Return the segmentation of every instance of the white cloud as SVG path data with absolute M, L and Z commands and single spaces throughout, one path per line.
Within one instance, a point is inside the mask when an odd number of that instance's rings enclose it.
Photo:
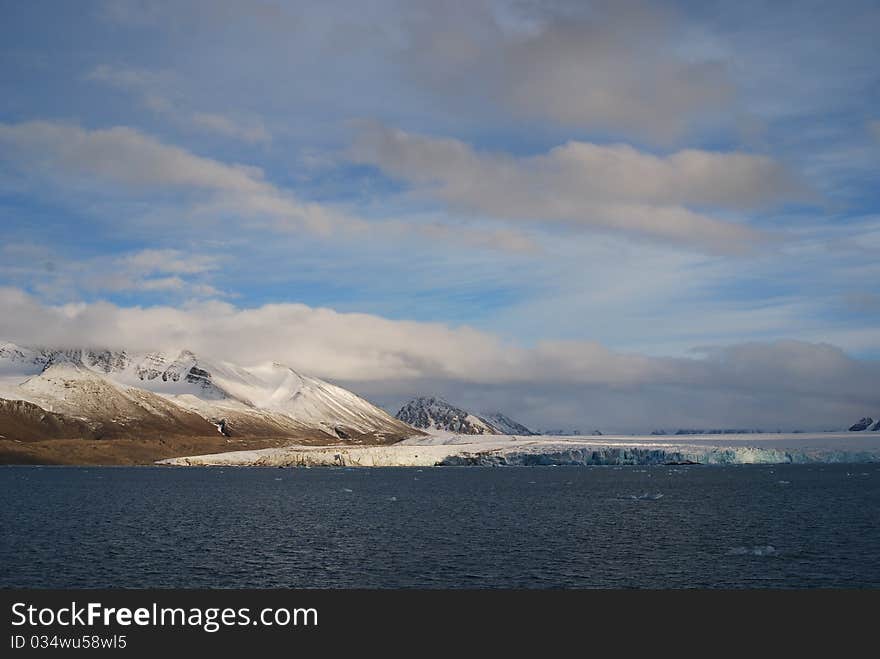
M 121 265 L 136 272 L 151 273 L 161 273 L 192 274 L 215 270 L 219 267 L 216 257 L 204 255 L 186 253 L 175 249 L 144 249 L 118 258 L 117 262 Z
M 382 234 L 394 238 L 439 239 L 486 248 L 519 251 L 535 250 L 536 246 L 530 238 L 515 230 L 470 226 L 453 228 L 438 222 L 414 222 L 399 218 L 386 218 L 370 221 L 327 205 L 300 201 L 290 192 L 266 181 L 260 168 L 248 165 L 230 164 L 196 155 L 184 149 L 165 143 L 129 127 L 87 130 L 75 125 L 48 121 L 31 121 L 15 124 L 0 124 L 0 161 L 6 160 L 17 169 L 58 182 L 88 187 L 97 195 L 107 195 L 109 183 L 129 194 L 149 194 L 178 193 L 186 198 L 176 209 L 177 218 L 210 217 L 233 221 L 239 226 L 245 221 L 257 225 L 264 224 L 276 231 L 304 230 L 327 237 L 353 237 Z
M 57 279 L 48 286 L 57 288 L 62 277 L 66 286 L 80 286 L 86 290 L 101 292 L 137 291 L 167 293 L 188 296 L 192 298 L 215 298 L 225 296 L 223 292 L 204 281 L 204 275 L 218 269 L 219 265 L 216 257 L 208 255 L 189 253 L 174 249 L 144 249 L 115 257 L 103 257 L 80 263 L 65 263 L 66 275 L 57 272 Z M 73 282 L 69 280 L 71 271 L 78 273 Z
M 41 121 L 32 121 L 16 124 L 0 124 L 0 142 L 5 148 L 4 156 L 15 166 L 26 171 L 58 180 L 72 181 L 80 185 L 93 185 L 96 179 L 131 192 L 177 192 L 181 194 L 202 193 L 202 202 L 214 210 L 241 214 L 246 217 L 270 217 L 278 227 L 291 228 L 296 227 L 324 233 L 336 225 L 355 226 L 357 221 L 316 204 L 304 204 L 264 179 L 262 170 L 253 166 L 225 163 L 196 155 L 184 149 L 163 143 L 134 129 L 121 127 L 88 131 L 75 125 Z
M 727 66 L 700 43 L 708 40 L 707 35 L 693 33 L 691 23 L 668 8 L 645 2 L 600 1 L 587 3 L 469 2 L 450 7 L 427 3 L 404 6 L 403 30 L 409 46 L 401 58 L 412 79 L 450 104 L 464 99 L 525 117 L 551 121 L 570 126 L 631 133 L 667 142 L 692 128 L 696 116 L 729 108 L 735 92 Z M 698 45 L 688 50 L 691 41 Z
M 184 102 L 178 99 L 182 94 L 171 90 L 180 86 L 172 75 L 167 73 L 112 66 L 104 64 L 95 68 L 85 77 L 89 80 L 104 83 L 138 96 L 143 104 L 152 111 L 184 126 L 228 138 L 239 140 L 249 144 L 264 144 L 272 141 L 272 136 L 264 124 L 259 119 L 239 120 L 217 113 L 186 109 Z
M 625 231 L 720 251 L 740 250 L 760 237 L 755 230 L 737 223 L 722 220 L 692 209 L 710 207 L 730 211 L 743 211 L 805 196 L 806 192 L 780 164 L 767 157 L 736 152 L 722 153 L 688 149 L 662 157 L 638 151 L 627 145 L 600 145 L 573 141 L 536 156 L 518 158 L 505 154 L 477 152 L 464 142 L 415 135 L 371 122 L 364 124 L 348 154 L 353 160 L 378 166 L 389 175 L 413 183 L 419 193 L 436 197 L 454 206 L 498 218 L 540 221 L 553 220 L 584 226 Z
M 259 122 L 255 122 L 248 125 L 241 125 L 222 115 L 204 112 L 194 112 L 190 118 L 193 124 L 206 130 L 217 134 L 239 139 L 249 143 L 265 143 L 271 141 L 271 135 L 263 124 Z
M 23 344 L 96 346 L 142 350 L 189 348 L 205 355 L 246 364 L 277 360 L 318 376 L 354 383 L 356 389 L 401 397 L 427 390 L 494 391 L 499 405 L 514 413 L 513 401 L 525 397 L 575 409 L 577 402 L 601 415 L 590 399 L 640 402 L 647 409 L 656 409 L 660 401 L 685 424 L 692 419 L 706 419 L 707 410 L 694 407 L 711 396 L 718 422 L 750 424 L 771 419 L 797 427 L 822 425 L 841 426 L 858 413 L 875 413 L 880 406 L 880 370 L 875 362 L 855 360 L 831 345 L 791 341 L 746 344 L 702 349 L 699 358 L 667 358 L 617 352 L 590 341 L 544 341 L 530 347 L 508 343 L 493 335 L 465 327 L 451 327 L 441 324 L 390 320 L 372 315 L 342 312 L 296 304 L 271 304 L 255 308 L 239 308 L 220 302 L 195 303 L 183 309 L 166 307 L 127 308 L 105 303 L 45 306 L 17 289 L 0 289 L 0 304 L 6 311 L 0 323 L 0 337 Z M 639 406 L 631 407 L 629 428 L 651 426 Z M 596 423 L 610 422 L 594 416 Z
M 77 260 L 44 246 L 37 249 L 22 245 L 11 245 L 0 248 L 0 275 L 19 281 L 26 281 L 28 286 L 51 299 L 65 299 L 76 298 L 82 293 L 113 293 L 138 291 L 169 294 L 175 298 L 220 298 L 228 295 L 208 282 L 219 266 L 218 259 L 214 256 L 172 249 L 145 249 L 114 256 L 110 255 Z
M 167 73 L 106 65 L 99 65 L 87 74 L 86 79 L 104 83 L 120 89 L 131 90 L 144 90 L 160 88 L 171 83 L 172 77 Z
M 18 163 L 41 169 L 49 168 L 63 174 L 78 178 L 95 176 L 124 186 L 163 188 L 192 188 L 237 194 L 265 195 L 276 192 L 263 180 L 260 168 L 237 165 L 227 165 L 211 159 L 197 156 L 183 149 L 161 143 L 131 128 L 119 127 L 89 131 L 74 125 L 40 121 L 32 121 L 16 124 L 0 124 L 0 142 L 9 149 L 7 156 L 17 156 Z

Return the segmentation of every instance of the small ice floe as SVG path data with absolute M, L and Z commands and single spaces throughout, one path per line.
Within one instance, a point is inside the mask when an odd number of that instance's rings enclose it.
M 790 485 L 790 481 L 784 480 L 780 480 L 776 483 L 783 486 Z
M 620 495 L 616 498 L 623 500 L 650 500 L 652 501 L 661 499 L 664 495 L 658 492 L 656 493 L 644 493 L 640 495 Z
M 343 488 L 342 491 L 348 493 L 352 493 L 353 491 L 352 489 L 348 488 Z
M 774 546 L 770 545 L 749 546 L 740 546 L 730 549 L 727 553 L 727 555 L 740 556 L 748 555 L 755 556 L 774 556 L 778 555 L 778 552 Z
M 390 498 L 389 496 L 389 501 L 393 502 L 397 501 L 397 497 L 395 496 L 391 496 Z
M 282 481 L 282 478 L 276 478 L 273 480 L 278 481 Z

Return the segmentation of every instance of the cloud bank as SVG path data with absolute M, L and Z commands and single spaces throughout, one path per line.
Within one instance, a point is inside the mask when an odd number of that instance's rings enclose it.
M 138 350 L 188 348 L 202 354 L 247 365 L 279 360 L 305 372 L 344 383 L 391 406 L 410 395 L 440 391 L 464 404 L 491 405 L 511 413 L 523 409 L 532 423 L 591 424 L 625 430 L 648 430 L 662 410 L 662 418 L 681 427 L 700 422 L 718 425 L 772 423 L 809 429 L 838 416 L 842 427 L 852 416 L 880 409 L 880 369 L 874 361 L 853 359 L 835 346 L 797 341 L 756 342 L 703 349 L 693 357 L 668 358 L 613 351 L 597 343 L 582 341 L 544 341 L 528 346 L 506 342 L 493 335 L 466 327 L 388 319 L 373 315 L 348 313 L 298 304 L 273 304 L 241 309 L 227 303 L 209 302 L 182 307 L 127 308 L 105 303 L 47 306 L 17 289 L 0 289 L 0 304 L 6 311 L 0 327 L 2 338 L 27 345 L 110 347 Z
M 538 221 L 560 221 L 584 227 L 613 229 L 720 251 L 739 251 L 760 238 L 760 233 L 744 225 L 719 219 L 692 209 L 709 207 L 734 212 L 766 207 L 807 196 L 807 192 L 783 166 L 768 157 L 736 152 L 723 153 L 692 149 L 678 151 L 666 157 L 651 155 L 624 144 L 606 145 L 572 141 L 537 156 L 515 157 L 506 154 L 479 152 L 459 140 L 424 137 L 370 122 L 364 123 L 349 153 L 352 160 L 377 166 L 391 176 L 415 185 L 418 192 L 441 200 L 455 207 L 498 218 Z

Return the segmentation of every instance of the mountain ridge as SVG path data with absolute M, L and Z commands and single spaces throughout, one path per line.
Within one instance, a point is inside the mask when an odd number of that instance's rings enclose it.
M 317 443 L 388 444 L 420 433 L 352 392 L 276 362 L 245 367 L 221 360 L 205 359 L 188 350 L 148 351 L 105 350 L 85 348 L 34 348 L 0 342 L 0 441 L 22 444 L 4 449 L 24 451 L 23 443 L 55 439 L 136 440 L 151 438 L 172 442 L 179 437 L 204 437 L 226 441 L 253 440 Z
M 471 435 L 532 435 L 537 434 L 522 425 L 499 412 L 482 416 L 453 405 L 441 398 L 434 396 L 420 396 L 407 401 L 400 409 L 394 417 L 420 430 L 439 430 Z
M 849 432 L 874 431 L 880 431 L 880 416 L 877 421 L 870 417 L 864 417 L 848 428 Z

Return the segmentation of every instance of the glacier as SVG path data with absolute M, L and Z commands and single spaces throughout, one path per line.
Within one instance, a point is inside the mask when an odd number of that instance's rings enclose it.
M 594 465 L 635 466 L 697 464 L 708 465 L 760 464 L 855 463 L 880 462 L 880 437 L 862 437 L 858 440 L 845 433 L 736 435 L 689 437 L 687 442 L 660 441 L 652 436 L 559 437 L 539 436 L 481 436 L 434 433 L 426 437 L 413 438 L 385 446 L 341 446 L 324 447 L 292 445 L 287 447 L 165 459 L 158 464 L 181 466 L 334 466 L 357 467 L 408 466 L 551 466 Z

